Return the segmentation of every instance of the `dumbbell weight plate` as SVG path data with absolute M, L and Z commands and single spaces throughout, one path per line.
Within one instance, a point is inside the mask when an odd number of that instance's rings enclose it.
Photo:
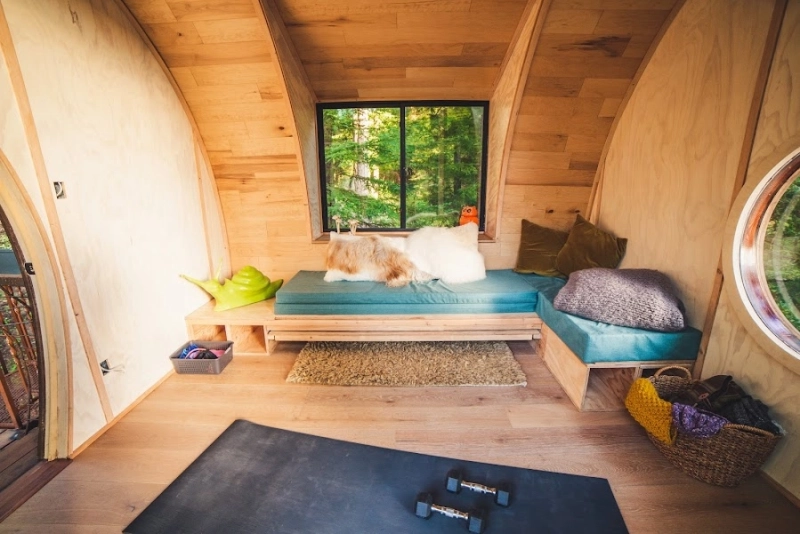
M 453 493 L 459 493 L 461 490 L 461 484 L 463 480 L 463 477 L 460 471 L 454 469 L 447 473 L 446 484 L 446 491 Z
M 427 519 L 431 517 L 432 513 L 432 505 L 433 501 L 431 493 L 423 492 L 419 493 L 416 499 L 415 514 L 420 517 Z
M 486 526 L 486 522 L 484 514 L 479 510 L 473 510 L 469 513 L 469 517 L 467 527 L 469 532 L 476 534 L 482 534 L 484 531 Z

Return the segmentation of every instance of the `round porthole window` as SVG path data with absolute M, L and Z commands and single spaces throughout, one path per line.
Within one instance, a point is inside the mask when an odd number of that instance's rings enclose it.
M 765 337 L 796 361 L 800 358 L 800 149 L 797 149 L 772 169 L 747 196 L 737 224 L 732 243 L 731 260 L 737 289 L 749 314 L 763 335 L 757 337 L 762 344 Z

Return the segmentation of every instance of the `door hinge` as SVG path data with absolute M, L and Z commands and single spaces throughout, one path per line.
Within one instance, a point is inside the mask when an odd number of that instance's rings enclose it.
M 28 262 L 27 261 L 24 265 L 25 272 L 30 275 L 35 275 L 35 271 L 32 263 Z

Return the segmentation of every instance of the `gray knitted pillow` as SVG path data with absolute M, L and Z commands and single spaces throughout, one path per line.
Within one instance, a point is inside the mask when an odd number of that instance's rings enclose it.
M 669 278 L 659 271 L 647 269 L 625 269 L 592 268 L 576 271 L 571 274 L 567 283 L 554 298 L 554 307 L 561 311 L 600 322 L 623 326 L 668 332 L 684 330 L 685 326 L 685 307 L 676 294 L 675 288 Z

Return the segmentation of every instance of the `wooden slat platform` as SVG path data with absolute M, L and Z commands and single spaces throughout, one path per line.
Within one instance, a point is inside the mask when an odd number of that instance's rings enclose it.
M 534 313 L 390 315 L 274 315 L 274 300 L 269 300 L 222 312 L 213 312 L 213 302 L 209 302 L 185 318 L 190 339 L 216 340 L 223 339 L 234 341 L 234 353 L 239 354 L 271 353 L 278 341 L 453 341 L 476 340 L 511 340 L 532 341 L 541 337 L 542 320 Z

